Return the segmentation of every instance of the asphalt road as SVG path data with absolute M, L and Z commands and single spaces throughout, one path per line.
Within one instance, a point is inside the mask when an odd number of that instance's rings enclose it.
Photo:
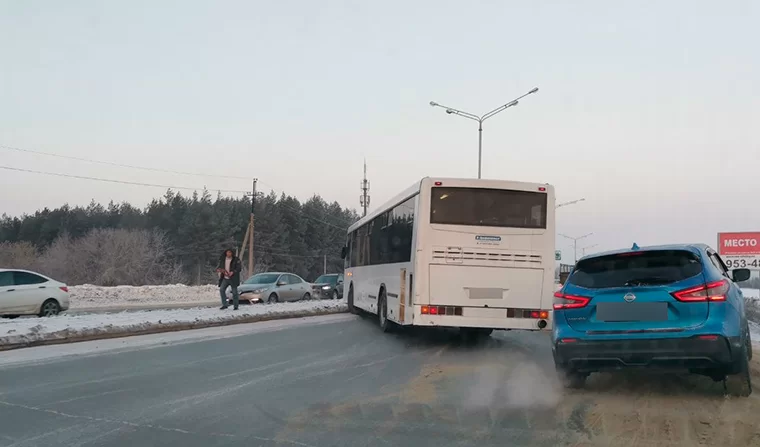
M 587 414 L 595 404 L 583 393 L 567 396 L 556 386 L 547 333 L 502 332 L 475 346 L 462 343 L 454 332 L 382 334 L 374 322 L 346 314 L 305 319 L 269 322 L 140 337 L 35 348 L 0 353 L 0 446 L 248 446 L 523 446 L 577 445 L 593 434 L 611 436 L 594 445 L 609 445 L 623 434 L 661 439 L 663 435 L 652 431 L 651 421 L 673 419 L 665 428 L 681 423 L 681 413 L 665 414 L 662 406 L 631 397 L 671 392 L 674 381 L 655 386 L 648 380 L 629 396 L 612 388 L 619 380 L 599 385 L 610 390 L 596 400 L 609 402 Z M 719 413 L 710 405 L 726 405 L 724 397 L 718 395 L 702 396 L 707 418 Z M 693 403 L 685 402 L 680 411 L 693 411 Z M 683 424 L 692 424 L 684 415 Z M 618 427 L 622 420 L 630 425 Z

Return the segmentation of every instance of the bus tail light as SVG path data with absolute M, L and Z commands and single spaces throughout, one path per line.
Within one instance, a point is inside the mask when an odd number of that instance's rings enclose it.
M 456 316 L 462 316 L 463 307 L 453 306 L 422 305 L 420 311 L 422 315 Z M 507 311 L 507 318 L 539 319 L 544 320 L 549 318 L 549 311 L 545 310 L 525 309 L 519 309 L 509 308 Z
M 549 312 L 546 310 L 517 309 L 510 308 L 507 311 L 507 318 L 519 318 L 542 319 L 549 319 Z
M 430 306 L 423 305 L 421 308 L 421 314 L 426 315 L 433 315 L 462 316 L 462 308 L 454 306 Z

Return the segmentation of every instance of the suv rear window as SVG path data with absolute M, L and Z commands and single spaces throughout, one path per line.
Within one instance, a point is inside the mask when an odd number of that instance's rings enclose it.
M 659 285 L 671 284 L 694 276 L 702 273 L 702 265 L 700 260 L 694 253 L 684 250 L 661 250 L 619 254 L 596 257 L 580 261 L 568 279 L 568 283 L 585 288 L 604 288 L 634 286 Z

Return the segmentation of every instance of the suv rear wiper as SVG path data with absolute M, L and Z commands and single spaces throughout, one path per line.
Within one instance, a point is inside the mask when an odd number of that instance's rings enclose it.
M 628 281 L 623 285 L 627 286 L 637 286 L 654 285 L 667 284 L 671 282 L 669 279 L 660 277 L 648 277 L 644 278 L 640 278 L 632 279 Z

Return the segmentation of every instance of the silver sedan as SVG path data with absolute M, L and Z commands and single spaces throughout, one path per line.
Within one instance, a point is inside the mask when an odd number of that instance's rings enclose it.
M 311 299 L 311 285 L 295 274 L 283 272 L 268 272 L 254 275 L 249 278 L 238 286 L 241 301 L 248 301 L 252 304 L 265 302 L 272 303 L 291 301 L 307 300 Z M 230 296 L 229 291 L 226 295 Z

